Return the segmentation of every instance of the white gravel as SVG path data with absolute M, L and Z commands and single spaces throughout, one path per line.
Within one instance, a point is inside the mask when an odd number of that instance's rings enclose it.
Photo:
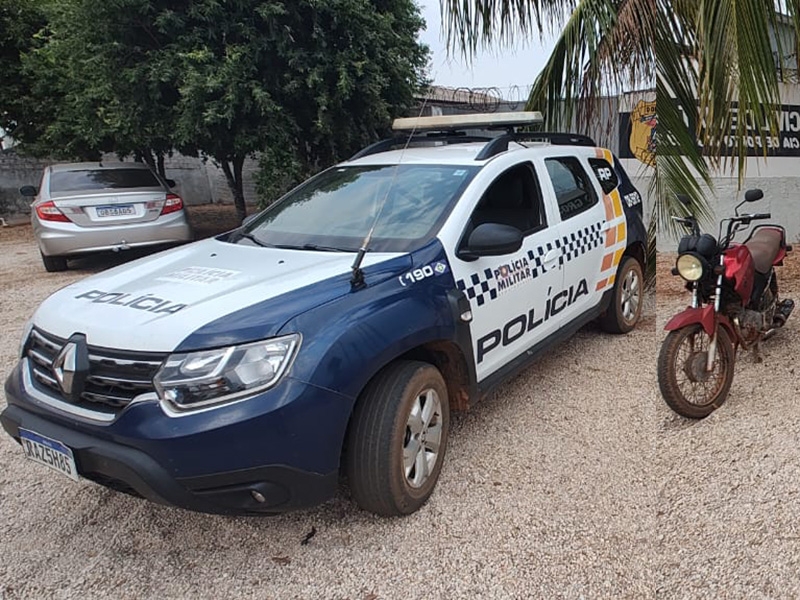
M 134 499 L 87 482 L 76 484 L 24 459 L 17 445 L 4 433 L 0 439 L 0 598 L 171 598 L 202 597 L 371 599 L 388 598 L 649 598 L 659 588 L 677 596 L 697 596 L 701 590 L 740 594 L 750 582 L 766 595 L 791 595 L 785 582 L 793 578 L 797 530 L 794 522 L 797 469 L 793 456 L 797 434 L 796 382 L 764 400 L 751 393 L 767 389 L 768 372 L 789 372 L 778 357 L 780 341 L 769 345 L 765 366 L 741 368 L 730 402 L 716 416 L 691 428 L 668 414 L 656 395 L 654 315 L 650 314 L 633 334 L 617 338 L 587 327 L 467 414 L 456 416 L 445 466 L 434 497 L 420 512 L 407 518 L 386 520 L 361 512 L 342 496 L 314 510 L 267 518 L 225 518 L 191 513 Z M 21 328 L 39 302 L 56 289 L 110 263 L 96 259 L 67 274 L 45 274 L 27 228 L 0 229 L 0 372 L 4 377 L 13 366 Z M 747 368 L 764 376 L 761 384 L 749 383 L 740 374 Z M 299 543 L 313 527 L 318 531 L 307 546 Z

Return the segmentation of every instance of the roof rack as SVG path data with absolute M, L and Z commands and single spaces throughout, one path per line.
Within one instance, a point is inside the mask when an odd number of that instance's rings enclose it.
M 423 145 L 430 145 L 431 142 L 436 142 L 442 145 L 446 145 L 481 142 L 491 142 L 493 138 L 482 136 L 470 136 L 466 135 L 462 132 L 446 131 L 441 132 L 431 132 L 424 135 L 401 135 L 379 141 L 368 146 L 352 156 L 349 160 L 352 161 L 368 156 L 388 151 L 397 147 L 407 147 Z
M 479 153 L 474 160 L 479 161 L 486 160 L 496 155 L 508 150 L 509 143 L 526 141 L 533 142 L 545 142 L 556 145 L 563 145 L 584 146 L 593 147 L 597 145 L 591 137 L 585 135 L 559 132 L 511 132 L 492 139 Z

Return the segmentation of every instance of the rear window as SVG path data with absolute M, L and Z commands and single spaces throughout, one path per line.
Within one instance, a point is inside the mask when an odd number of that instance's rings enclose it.
M 155 175 L 149 169 L 123 168 L 121 169 L 99 169 L 72 171 L 67 171 L 51 173 L 50 180 L 50 192 L 59 192 L 90 191 L 96 190 L 162 187 Z

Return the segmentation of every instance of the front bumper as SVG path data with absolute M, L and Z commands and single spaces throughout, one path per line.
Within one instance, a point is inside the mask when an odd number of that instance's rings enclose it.
M 0 416 L 3 429 L 19 442 L 19 428 L 30 430 L 63 443 L 71 449 L 80 475 L 108 487 L 164 504 L 201 512 L 220 514 L 272 514 L 316 505 L 334 496 L 338 485 L 338 461 L 351 404 L 346 398 L 299 382 L 289 382 L 277 396 L 267 397 L 270 392 L 232 406 L 179 417 L 166 416 L 156 401 L 130 405 L 110 424 L 89 423 L 74 417 L 69 418 L 25 399 L 19 365 L 6 382 L 7 407 Z
M 73 223 L 51 222 L 42 222 L 34 215 L 32 219 L 35 236 L 42 254 L 46 256 L 71 256 L 108 251 L 116 251 L 149 246 L 167 245 L 187 242 L 193 240 L 193 234 L 184 211 L 179 211 L 148 222 L 100 227 L 82 227 Z

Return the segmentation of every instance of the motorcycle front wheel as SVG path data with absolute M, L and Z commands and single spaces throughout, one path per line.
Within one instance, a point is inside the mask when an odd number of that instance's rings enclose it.
M 724 328 L 719 327 L 717 331 L 717 344 L 713 368 L 710 372 L 706 370 L 709 346 L 711 339 L 700 324 L 693 324 L 671 332 L 665 338 L 658 358 L 657 371 L 660 390 L 668 406 L 677 413 L 687 418 L 700 419 L 706 417 L 723 404 L 727 398 L 732 383 L 734 371 L 735 352 L 730 337 Z

